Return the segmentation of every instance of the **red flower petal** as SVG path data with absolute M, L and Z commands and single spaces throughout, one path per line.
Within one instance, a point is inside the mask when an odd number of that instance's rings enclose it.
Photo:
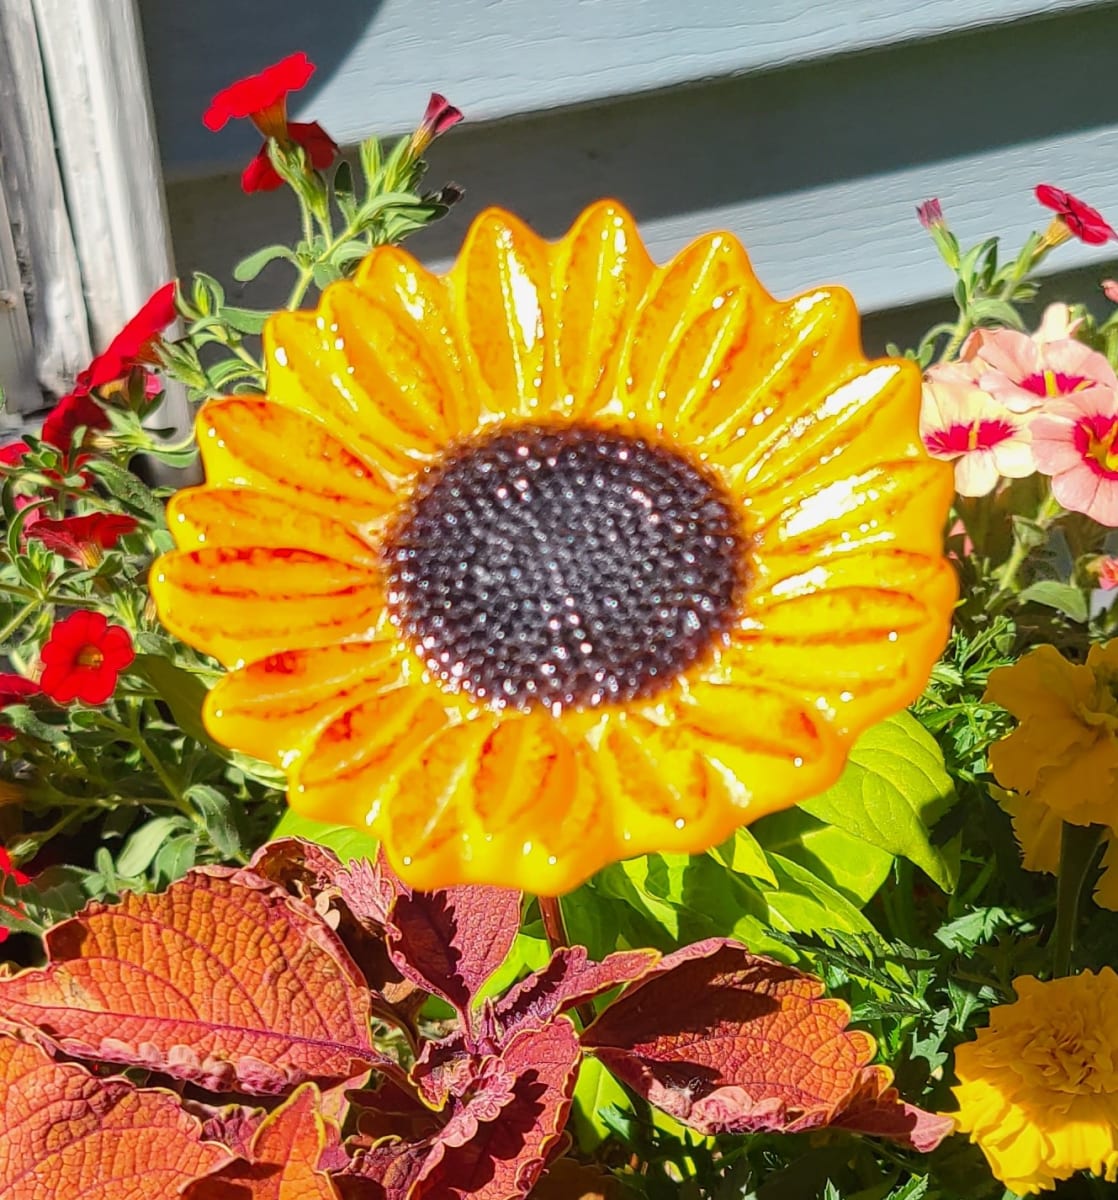
M 40 654 L 44 667 L 40 680 L 42 691 L 59 703 L 68 703 L 78 698 L 89 704 L 102 704 L 112 695 L 119 671 L 131 663 L 134 657 L 130 636 L 121 626 L 109 626 L 104 614 L 89 610 L 80 610 L 55 625 Z
M 157 289 L 117 335 L 104 352 L 96 357 L 87 369 L 78 376 L 78 383 L 87 390 L 95 389 L 124 377 L 133 366 L 150 355 L 153 343 L 176 318 L 175 300 L 176 282 L 172 281 Z
M 1037 200 L 1043 205 L 1054 210 L 1075 236 L 1085 243 L 1095 245 L 1102 244 L 1111 239 L 1118 239 L 1118 234 L 1104 219 L 1098 211 L 1064 190 L 1047 184 L 1041 184 L 1034 189 Z
M 31 877 L 13 865 L 8 850 L 0 845 L 0 880 L 5 876 L 10 877 L 17 886 L 24 886 L 31 882 Z
M 231 119 L 247 118 L 284 100 L 288 94 L 305 86 L 315 68 L 304 52 L 297 52 L 266 68 L 261 72 L 238 81 L 224 89 L 215 96 L 203 117 L 203 123 L 212 131 L 220 130 Z
M 0 448 L 0 465 L 13 466 L 19 465 L 30 450 L 29 444 L 22 441 L 14 441 Z
M 463 113 L 454 106 L 442 95 L 438 93 L 432 93 L 429 100 L 420 128 L 429 134 L 429 140 L 441 135 L 463 119 Z
M 42 440 L 67 453 L 72 447 L 73 437 L 77 428 L 98 429 L 108 428 L 110 423 L 108 417 L 98 403 L 85 390 L 78 390 L 62 398 L 44 421 L 41 433 Z
M 29 697 L 40 693 L 41 689 L 37 683 L 22 676 L 11 673 L 0 673 L 0 709 L 12 704 L 17 704 Z M 12 727 L 5 725 L 0 725 L 0 741 L 10 741 L 15 735 L 15 731 Z
M 123 514 L 94 513 L 59 520 L 41 519 L 27 530 L 27 537 L 40 539 L 48 548 L 75 562 L 85 563 L 85 550 L 90 547 L 109 549 L 115 546 L 120 538 L 134 532 L 138 527 L 138 522 L 133 518 Z
M 321 170 L 330 166 L 338 152 L 338 146 L 317 122 L 308 123 L 290 122 L 286 125 L 288 137 L 306 150 L 313 166 Z M 241 178 L 241 189 L 247 193 L 274 190 L 282 186 L 283 181 L 270 160 L 266 143 L 245 168 Z

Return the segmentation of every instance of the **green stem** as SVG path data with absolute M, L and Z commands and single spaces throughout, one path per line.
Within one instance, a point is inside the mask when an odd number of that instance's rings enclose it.
M 955 329 L 944 350 L 937 360 L 940 364 L 950 362 L 973 326 L 970 318 L 965 312 L 961 314 Z
M 1053 977 L 1061 977 L 1069 974 L 1082 895 L 1088 880 L 1092 877 L 1105 826 L 1099 825 L 1080 826 L 1064 822 L 1062 828 L 1059 873 L 1058 877 L 1056 922 L 1051 942 L 1051 954 Z
M 9 639 L 31 614 L 38 610 L 40 606 L 37 601 L 31 600 L 0 630 L 0 644 L 6 643 Z
M 995 596 L 1014 590 L 1017 574 L 1028 556 L 1031 548 L 1023 539 L 1015 535 L 1013 550 L 997 575 Z M 1046 530 L 1063 510 L 1050 492 L 1042 502 L 1035 518 L 1035 525 L 1042 531 Z
M 339 234 L 328 241 L 322 252 L 314 262 L 302 268 L 285 306 L 289 310 L 297 308 L 302 301 L 313 279 L 314 269 L 318 264 L 329 259 L 332 253 L 343 243 L 357 236 L 361 227 L 360 220 L 353 220 L 346 225 Z

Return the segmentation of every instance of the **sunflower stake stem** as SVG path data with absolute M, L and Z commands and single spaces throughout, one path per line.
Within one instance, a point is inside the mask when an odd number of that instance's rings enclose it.
M 1052 940 L 1052 968 L 1054 978 L 1070 975 L 1071 959 L 1082 895 L 1086 884 L 1093 877 L 1104 826 L 1095 824 L 1087 826 L 1075 825 L 1064 822 L 1062 828 L 1059 873 L 1057 887 L 1057 905 L 1056 922 Z

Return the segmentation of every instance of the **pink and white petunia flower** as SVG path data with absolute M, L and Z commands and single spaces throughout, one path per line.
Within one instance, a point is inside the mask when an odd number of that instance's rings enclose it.
M 1031 427 L 1036 465 L 1040 473 L 1051 476 L 1052 495 L 1067 510 L 1085 514 L 1106 527 L 1118 527 L 1118 391 L 1109 388 L 1093 387 L 1070 396 L 1050 406 L 1033 420 Z
M 1067 305 L 1049 305 L 1038 329 L 1031 335 L 1008 329 L 979 329 L 970 334 L 960 352 L 960 365 L 969 370 L 979 386 L 1015 412 L 1030 412 L 1045 404 L 1093 387 L 1118 388 L 1118 377 L 1104 356 L 1072 337 L 1080 322 L 1072 319 Z
M 961 377 L 944 378 L 942 372 L 938 378 L 928 378 L 923 387 L 920 423 L 920 434 L 927 452 L 933 457 L 955 462 L 955 490 L 962 496 L 983 496 L 994 490 L 1000 478 L 1023 478 L 1035 472 L 1028 416 L 1010 411 L 988 394 Z

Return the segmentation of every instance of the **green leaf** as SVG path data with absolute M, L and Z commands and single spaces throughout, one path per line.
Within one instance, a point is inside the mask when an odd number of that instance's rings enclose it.
M 925 871 L 938 886 L 948 891 L 954 889 L 954 870 L 942 851 L 930 842 L 929 830 L 955 800 L 952 783 L 945 769 L 942 752 L 930 734 L 908 713 L 900 713 L 867 730 L 855 743 L 841 778 L 822 795 L 800 805 L 806 812 L 896 856 L 906 858 Z
M 810 933 L 835 929 L 847 932 L 873 932 L 873 926 L 845 896 L 794 861 L 779 854 L 770 853 L 769 858 L 777 877 L 777 889 L 762 889 L 777 927 L 797 932 Z
M 242 840 L 238 830 L 234 807 L 235 800 L 208 784 L 195 784 L 185 791 L 185 796 L 201 813 L 205 822 L 207 831 L 214 846 L 224 857 L 233 858 L 239 855 L 242 849 Z
M 157 523 L 163 522 L 164 503 L 131 471 L 108 458 L 93 458 L 88 465 L 104 482 L 108 491 L 127 506 L 153 517 Z
M 123 876 L 137 876 L 145 872 L 154 860 L 159 850 L 174 832 L 182 828 L 184 819 L 179 816 L 160 816 L 147 822 L 129 836 L 115 863 L 116 871 Z
M 1019 330 L 1025 329 L 1024 322 L 1014 307 L 1002 300 L 990 298 L 974 301 L 969 312 L 973 322 L 985 321 Z
M 348 826 L 318 822 L 287 809 L 273 831 L 273 838 L 300 837 L 332 849 L 344 864 L 352 859 L 375 859 L 380 842 L 361 830 Z
M 894 858 L 891 853 L 840 828 L 822 821 L 797 807 L 771 814 L 753 826 L 759 845 L 767 852 L 778 853 L 794 861 L 859 907 L 863 907 L 877 891 L 888 875 Z
M 1089 613 L 1087 597 L 1080 588 L 1053 580 L 1044 580 L 1032 584 L 1018 593 L 1018 601 L 1023 602 L 1033 602 L 1059 611 L 1077 623 L 1087 623 Z
M 720 845 L 712 848 L 708 852 L 717 862 L 737 874 L 749 876 L 763 880 L 773 886 L 776 886 L 776 878 L 761 846 L 752 832 L 743 825 L 737 829 L 733 835 Z
M 171 710 L 176 723 L 185 734 L 201 744 L 224 755 L 223 750 L 214 743 L 204 728 L 201 717 L 202 706 L 208 691 L 206 685 L 199 677 L 184 670 L 158 654 L 138 654 L 130 670 L 149 684 Z
M 239 332 L 251 334 L 258 334 L 262 331 L 267 320 L 272 314 L 268 311 L 254 310 L 231 306 L 226 306 L 221 309 L 221 317 L 228 326 Z
M 172 838 L 163 845 L 156 857 L 155 864 L 156 886 L 164 887 L 185 875 L 195 864 L 199 839 L 196 832 L 192 831 Z
M 630 1107 L 629 1097 L 624 1088 L 596 1058 L 585 1057 L 580 1065 L 570 1118 L 570 1127 L 580 1151 L 588 1155 L 614 1133 L 614 1129 L 604 1117 L 604 1113 L 610 1110 L 627 1111 Z
M 254 279 L 267 264 L 276 259 L 283 258 L 293 262 L 294 256 L 291 250 L 286 246 L 278 244 L 273 244 L 260 249 L 242 259 L 234 266 L 232 274 L 235 279 L 242 282 L 248 282 Z

